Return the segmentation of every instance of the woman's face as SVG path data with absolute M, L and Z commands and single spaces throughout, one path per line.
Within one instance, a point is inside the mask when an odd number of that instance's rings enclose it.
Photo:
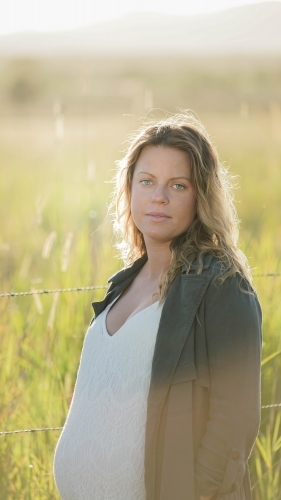
M 146 146 L 142 151 L 136 164 L 132 180 L 131 201 L 131 213 L 134 222 L 143 235 L 146 246 L 151 242 L 168 245 L 173 239 L 186 231 L 193 221 L 196 213 L 196 194 L 191 178 L 191 169 L 188 154 L 181 150 L 175 148 L 163 146 Z

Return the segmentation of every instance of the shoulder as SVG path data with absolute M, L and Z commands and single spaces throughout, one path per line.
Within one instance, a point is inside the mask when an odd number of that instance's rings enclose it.
M 227 277 L 227 267 L 220 259 L 210 254 L 206 254 L 203 258 L 203 265 L 202 274 L 209 277 L 209 284 L 206 290 L 204 300 L 206 309 L 211 310 L 220 317 L 232 311 L 236 311 L 240 318 L 246 318 L 254 314 L 261 322 L 262 316 L 262 312 L 258 297 L 256 292 L 250 283 L 244 277 L 237 273 Z
M 139 258 L 129 266 L 124 267 L 120 270 L 118 271 L 108 279 L 108 283 L 117 284 L 121 283 L 132 276 L 133 275 L 138 273 L 147 260 L 147 254 L 144 254 L 143 256 Z
M 194 324 L 196 337 L 195 348 L 198 353 L 204 351 L 206 344 L 207 356 L 210 364 L 218 363 L 221 368 L 227 369 L 231 365 L 240 364 L 242 358 L 251 362 L 259 363 L 262 337 L 262 314 L 258 298 L 250 284 L 237 273 L 223 280 L 226 270 L 223 264 L 219 259 L 211 257 L 209 265 L 203 269 L 201 274 L 193 274 L 192 282 L 196 283 L 198 275 L 199 282 L 207 284 L 197 310 Z M 189 303 L 192 299 L 186 295 L 185 300 Z

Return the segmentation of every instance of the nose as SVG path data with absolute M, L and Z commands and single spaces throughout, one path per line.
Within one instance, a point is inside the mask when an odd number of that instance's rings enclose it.
M 151 201 L 154 203 L 168 203 L 168 199 L 166 191 L 164 186 L 157 185 L 153 191 Z

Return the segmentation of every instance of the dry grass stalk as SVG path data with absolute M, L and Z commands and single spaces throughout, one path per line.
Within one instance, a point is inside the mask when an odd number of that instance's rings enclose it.
M 67 235 L 67 236 L 64 243 L 62 253 L 61 269 L 64 273 L 66 271 L 68 266 L 70 253 L 71 248 L 73 239 L 73 233 L 71 232 L 70 231 Z
M 44 311 L 43 310 L 43 306 L 39 295 L 38 294 L 34 294 L 33 297 L 38 314 L 42 315 Z M 36 289 L 35 288 L 31 288 L 31 291 L 36 291 Z
M 49 315 L 47 324 L 47 328 L 50 330 L 53 329 L 54 322 L 55 318 L 56 310 L 59 296 L 59 292 L 55 292 L 53 296 L 52 306 L 51 307 Z
M 42 258 L 44 259 L 48 259 L 50 255 L 54 242 L 57 236 L 57 233 L 54 231 L 52 231 L 48 236 L 45 241 L 43 246 L 42 253 Z

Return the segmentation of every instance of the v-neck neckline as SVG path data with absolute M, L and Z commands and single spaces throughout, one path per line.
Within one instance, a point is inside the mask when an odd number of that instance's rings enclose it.
M 132 315 L 127 318 L 126 320 L 116 332 L 110 335 L 107 329 L 106 322 L 107 315 L 110 309 L 120 296 L 122 294 L 120 294 L 108 305 L 104 312 L 102 320 L 102 329 L 105 337 L 110 338 L 114 337 L 119 334 L 119 333 L 128 322 L 140 314 L 146 311 L 150 308 L 156 304 L 159 305 L 159 301 L 156 301 Z

